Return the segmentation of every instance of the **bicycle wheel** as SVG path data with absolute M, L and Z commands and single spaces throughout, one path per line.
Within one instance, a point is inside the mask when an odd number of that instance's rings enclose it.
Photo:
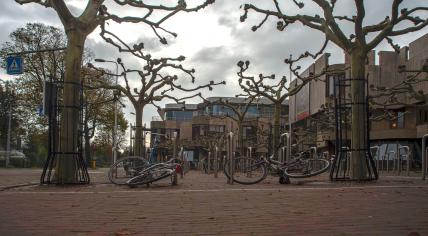
M 113 183 L 119 185 L 125 185 L 127 181 L 131 178 L 135 177 L 138 173 L 144 169 L 149 167 L 150 165 L 144 158 L 136 156 L 128 156 L 130 157 L 125 157 L 119 160 L 111 166 L 109 171 L 108 173 L 108 177 L 112 184 Z
M 299 159 L 296 161 L 291 163 L 285 168 L 284 173 L 287 176 L 291 178 L 303 178 L 315 176 L 320 174 L 328 170 L 330 163 L 328 160 L 324 159 L 316 159 L 313 158 L 309 159 L 305 159 L 307 160 Z
M 242 184 L 246 185 L 259 183 L 261 181 L 266 178 L 267 174 L 267 169 L 265 163 L 262 161 L 251 158 L 243 157 L 235 158 L 233 161 L 234 166 L 233 171 L 233 181 Z M 229 170 L 230 162 L 228 159 L 225 164 L 224 168 L 224 172 L 227 177 L 230 178 Z
M 127 185 L 132 187 L 132 186 L 149 184 L 156 181 L 166 178 L 174 174 L 176 172 L 173 170 L 168 168 L 162 167 L 158 167 L 160 168 L 147 169 L 142 172 L 137 176 L 134 177 L 130 179 L 126 182 Z

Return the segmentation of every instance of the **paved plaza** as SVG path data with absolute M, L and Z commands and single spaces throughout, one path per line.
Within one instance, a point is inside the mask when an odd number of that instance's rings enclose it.
M 279 185 L 277 178 L 271 177 L 259 184 L 246 186 L 237 184 L 228 185 L 223 174 L 219 174 L 218 178 L 195 171 L 190 172 L 173 187 L 166 181 L 146 187 L 131 188 L 109 184 L 106 175 L 107 169 L 90 170 L 92 184 L 84 186 L 41 186 L 37 185 L 41 170 L 21 169 L 0 169 L 0 235 L 386 235 L 428 235 L 428 181 L 423 181 L 418 178 L 389 176 L 372 183 L 333 183 L 328 181 L 327 175 L 300 181 L 293 180 L 291 185 Z

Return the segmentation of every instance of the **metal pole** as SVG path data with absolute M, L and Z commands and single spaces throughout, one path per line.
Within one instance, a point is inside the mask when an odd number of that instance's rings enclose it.
M 289 117 L 288 115 L 289 121 L 289 134 L 287 136 L 288 141 L 287 147 L 287 151 L 286 162 L 289 162 L 291 158 L 291 146 L 292 130 L 292 126 L 290 112 L 290 106 L 289 107 Z M 290 69 L 290 81 L 289 79 L 290 83 L 292 79 L 292 72 Z M 290 104 L 290 100 L 289 99 L 289 104 Z
M 252 158 L 252 147 L 250 147 L 252 146 L 248 147 L 249 151 L 249 153 L 248 157 L 251 158 Z
M 282 133 L 280 137 L 281 139 L 284 135 L 286 138 L 286 146 L 287 150 L 285 158 L 285 161 L 288 162 L 291 157 L 291 150 L 290 133 L 283 133 L 283 135 Z
M 229 184 L 232 184 L 233 186 L 234 168 L 233 151 L 233 132 L 230 132 L 228 136 L 229 136 L 228 138 L 229 142 L 228 147 L 229 151 L 228 155 L 229 153 L 229 176 L 230 174 Z
M 114 126 L 113 143 L 113 148 L 114 146 L 113 153 L 113 159 L 114 163 L 116 163 L 117 157 L 117 114 L 118 116 L 117 107 L 117 100 L 115 97 L 114 104 Z M 118 63 L 116 62 L 114 62 L 116 66 L 115 80 L 115 84 L 117 87 L 118 83 Z
M 131 122 L 130 125 L 130 152 L 129 150 L 130 154 L 131 156 L 133 151 L 132 148 L 132 129 L 133 127 Z
M 7 140 L 6 151 L 5 166 L 8 167 L 10 159 L 10 149 L 11 131 L 11 104 L 9 104 L 8 121 L 8 125 Z
M 217 178 L 218 178 L 218 148 L 219 147 L 215 146 L 214 165 L 214 177 Z
M 427 165 L 426 152 L 426 139 L 428 138 L 428 134 L 425 134 L 422 138 L 422 180 L 425 180 L 426 178 Z
M 387 168 L 386 172 L 389 173 L 389 169 L 390 155 L 391 154 L 395 155 L 395 151 L 390 151 L 387 156 L 387 160 L 386 167 Z
M 115 97 L 114 102 L 114 118 L 113 137 L 113 145 L 112 149 L 113 155 L 113 163 L 117 162 L 116 161 L 117 155 L 117 115 L 117 100 Z M 114 63 L 116 67 L 115 80 L 115 84 L 117 87 L 118 81 L 118 63 L 115 61 L 100 59 L 95 59 L 96 62 L 107 62 Z M 138 138 L 140 138 L 139 136 Z M 138 155 L 140 155 L 139 153 Z
M 208 159 L 207 164 L 207 173 L 208 175 L 212 173 L 210 171 L 211 169 L 211 162 L 210 164 L 211 160 L 211 152 L 208 152 L 208 156 L 207 161 Z
M 394 163 L 396 162 L 395 167 L 396 165 L 397 173 L 399 176 L 401 172 L 401 164 L 400 151 L 399 142 L 397 139 L 396 144 L 396 159 Z

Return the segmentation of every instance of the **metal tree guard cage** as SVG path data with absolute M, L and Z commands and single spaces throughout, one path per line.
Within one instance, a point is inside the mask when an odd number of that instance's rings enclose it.
M 45 91 L 49 94 L 45 96 L 45 107 L 47 110 L 49 128 L 48 135 L 48 156 L 44 166 L 40 181 L 41 184 L 64 184 L 57 181 L 55 177 L 55 173 L 57 165 L 58 157 L 60 155 L 71 155 L 74 160 L 74 163 L 76 167 L 76 178 L 77 180 L 75 184 L 88 184 L 90 180 L 87 168 L 87 164 L 83 158 L 83 80 L 79 85 L 79 83 L 59 81 L 51 81 L 46 83 Z M 62 109 L 73 109 L 79 113 L 79 123 L 77 131 L 76 129 L 78 140 L 78 147 L 76 151 L 64 153 L 60 151 L 61 144 L 60 133 L 60 114 Z M 63 100 L 62 96 L 65 83 L 71 83 L 79 88 L 79 95 L 80 99 L 78 107 L 67 107 L 63 105 Z
M 366 83 L 365 98 L 364 103 L 360 104 L 354 104 L 351 97 L 348 95 L 351 87 L 351 82 L 357 79 L 347 79 L 344 77 L 338 76 L 334 78 L 334 101 L 335 123 L 335 133 L 336 139 L 335 146 L 336 156 L 333 161 L 330 173 L 330 180 L 335 181 L 346 181 L 353 180 L 351 177 L 351 151 L 364 151 L 366 154 L 366 164 L 367 172 L 364 180 L 369 181 L 378 179 L 378 174 L 373 157 L 370 151 L 370 132 L 369 117 L 368 94 L 368 82 L 366 78 L 359 78 Z M 350 146 L 351 139 L 349 135 L 353 131 L 350 129 L 352 112 L 352 105 L 364 106 L 366 114 L 365 117 L 365 126 L 361 127 L 364 133 L 364 135 L 367 141 L 367 146 L 362 149 L 356 150 L 352 150 Z

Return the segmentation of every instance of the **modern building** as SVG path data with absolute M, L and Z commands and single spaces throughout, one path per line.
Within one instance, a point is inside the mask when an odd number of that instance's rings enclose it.
M 413 72 L 399 73 L 399 66 L 405 66 L 406 70 L 420 70 L 428 59 L 428 34 L 427 34 L 409 44 L 409 46 L 401 48 L 400 53 L 393 51 L 381 51 L 376 54 L 374 50 L 368 55 L 366 69 L 368 80 L 367 89 L 369 96 L 373 98 L 370 108 L 370 134 L 371 146 L 380 146 L 378 156 L 384 156 L 397 151 L 402 155 L 403 150 L 397 150 L 402 146 L 409 146 L 414 158 L 420 160 L 421 152 L 421 137 L 428 132 L 428 106 L 423 102 L 415 100 L 409 93 L 397 95 L 397 99 L 393 100 L 385 96 L 379 97 L 380 93 L 372 88 L 391 88 L 401 83 L 409 76 L 416 74 Z M 348 94 L 346 87 L 334 87 L 338 80 L 345 80 L 350 77 L 350 65 L 349 57 L 345 55 L 345 64 L 329 65 L 329 55 L 325 54 L 321 57 L 302 74 L 319 73 L 328 65 L 329 69 L 340 69 L 344 71 L 327 74 L 316 81 L 312 81 L 302 88 L 300 92 L 290 98 L 290 119 L 293 129 L 298 135 L 293 141 L 300 149 L 304 149 L 315 146 L 322 150 L 334 153 L 335 145 L 334 100 L 338 89 L 342 89 L 344 94 Z M 416 84 L 414 89 L 423 94 L 428 94 L 428 81 Z M 422 73 L 418 78 L 420 79 L 427 78 L 427 74 Z M 383 103 L 389 104 L 387 106 L 378 105 Z M 299 82 L 294 80 L 292 86 Z M 349 133 L 343 135 L 350 137 Z
M 208 155 L 208 152 L 214 150 L 216 146 L 220 151 L 221 155 L 225 155 L 225 136 L 231 132 L 235 134 L 234 145 L 234 151 L 238 153 L 243 151 L 246 152 L 251 150 L 252 155 L 266 155 L 269 151 L 268 145 L 272 127 L 274 104 L 267 99 L 261 98 L 256 100 L 249 104 L 242 126 L 243 147 L 239 145 L 236 138 L 238 131 L 238 123 L 237 116 L 230 106 L 232 106 L 240 111 L 244 111 L 248 101 L 246 98 L 224 97 L 209 97 L 206 103 L 194 104 L 166 104 L 164 108 L 159 111 L 160 118 L 156 118 L 151 121 L 151 130 L 153 134 L 159 134 L 151 136 L 151 143 L 154 144 L 157 138 L 165 147 L 163 155 L 171 155 L 172 137 L 176 137 L 178 149 L 183 147 L 186 152 L 187 157 L 190 161 L 197 162 Z M 285 130 L 288 111 L 288 101 L 286 101 L 281 112 L 281 128 Z

